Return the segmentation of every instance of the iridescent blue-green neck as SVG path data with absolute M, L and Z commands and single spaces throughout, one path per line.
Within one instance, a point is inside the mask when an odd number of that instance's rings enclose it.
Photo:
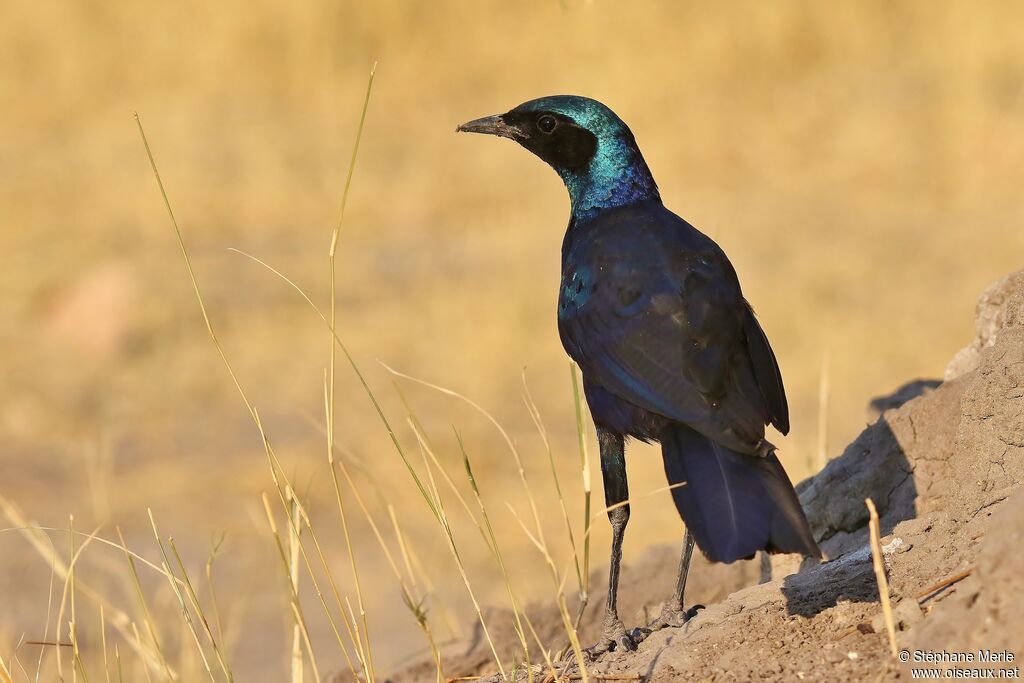
M 563 180 L 569 193 L 573 217 L 579 222 L 593 217 L 603 210 L 647 200 L 660 199 L 659 191 L 651 173 L 627 128 L 619 131 L 594 131 L 598 138 L 597 150 L 587 166 L 577 170 L 556 169 Z
M 516 108 L 513 112 L 553 112 L 567 117 L 594 136 L 597 144 L 593 155 L 585 165 L 572 168 L 551 164 L 564 181 L 570 196 L 573 217 L 576 222 L 585 221 L 603 210 L 647 200 L 660 200 L 658 188 L 629 128 L 611 109 L 597 100 L 574 95 L 556 95 L 529 101 Z
M 597 142 L 596 151 L 586 166 L 578 169 L 555 168 L 564 181 L 570 196 L 573 216 L 578 221 L 585 221 L 603 210 L 651 199 L 661 200 L 658 188 L 629 128 L 612 110 L 599 101 L 579 96 L 553 96 L 529 103 L 537 109 L 553 110 L 565 114 L 596 137 Z

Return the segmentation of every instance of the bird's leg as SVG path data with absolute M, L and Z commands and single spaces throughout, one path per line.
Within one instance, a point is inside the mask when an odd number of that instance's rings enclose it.
M 684 607 L 684 593 L 694 545 L 694 540 L 688 528 L 685 534 L 675 592 L 671 599 L 666 603 L 660 616 L 650 625 L 653 630 L 671 626 L 680 626 L 693 617 L 704 605 L 695 605 L 688 610 Z
M 608 592 L 602 639 L 591 651 L 594 655 L 615 649 L 636 650 L 636 643 L 627 633 L 617 613 L 617 595 L 622 543 L 625 529 L 630 515 L 628 500 L 628 488 L 624 457 L 624 436 L 599 427 L 598 432 L 606 505 L 609 509 L 608 516 L 612 529 L 612 541 L 610 563 Z

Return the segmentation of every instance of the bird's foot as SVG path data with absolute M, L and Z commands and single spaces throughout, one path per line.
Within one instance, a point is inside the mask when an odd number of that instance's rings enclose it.
M 687 609 L 666 604 L 661 613 L 648 627 L 649 632 L 672 627 L 681 627 L 691 619 L 695 617 L 699 610 L 704 609 L 705 605 L 696 604 Z
M 618 651 L 635 651 L 638 645 L 646 635 L 641 628 L 627 632 L 620 619 L 615 614 L 608 614 L 605 619 L 603 633 L 600 641 L 592 647 L 586 649 L 586 653 L 592 659 L 607 652 Z

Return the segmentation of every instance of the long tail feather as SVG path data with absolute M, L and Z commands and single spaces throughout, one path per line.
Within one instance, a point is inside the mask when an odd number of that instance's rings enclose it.
M 814 557 L 821 556 L 789 478 L 774 454 L 762 457 L 739 454 L 715 443 L 688 427 L 678 424 L 666 428 L 661 438 L 665 470 L 670 484 L 686 483 L 671 490 L 676 507 L 701 550 L 709 560 L 727 563 L 753 556 L 756 551 L 765 550 L 771 553 L 799 553 Z

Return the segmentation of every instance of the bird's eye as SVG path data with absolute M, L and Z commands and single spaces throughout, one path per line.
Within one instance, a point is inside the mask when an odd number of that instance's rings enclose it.
M 545 114 L 539 117 L 536 124 L 538 129 L 545 134 L 549 134 L 554 131 L 557 125 L 557 121 L 554 116 Z

